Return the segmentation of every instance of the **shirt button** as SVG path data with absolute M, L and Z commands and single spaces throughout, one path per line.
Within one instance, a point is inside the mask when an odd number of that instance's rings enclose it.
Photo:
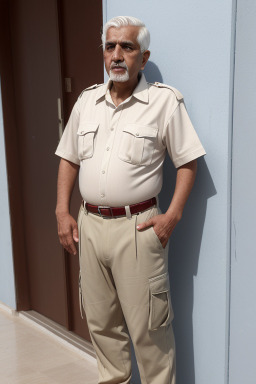
M 113 129 L 115 128 L 111 127 L 111 131 L 115 130 Z
M 107 147 L 106 150 L 109 151 L 110 147 Z
M 106 171 L 102 170 L 102 174 L 105 174 L 105 172 Z
M 105 195 L 103 194 L 101 194 L 102 199 Z
M 139 133 L 137 131 L 136 136 L 139 136 Z

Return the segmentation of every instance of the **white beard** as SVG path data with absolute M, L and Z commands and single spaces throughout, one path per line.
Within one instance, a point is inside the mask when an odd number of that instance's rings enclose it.
M 109 73 L 110 80 L 114 81 L 115 82 L 125 82 L 129 80 L 129 74 L 127 70 L 126 71 L 124 74 L 114 74 L 111 69 L 110 71 L 110 75 Z

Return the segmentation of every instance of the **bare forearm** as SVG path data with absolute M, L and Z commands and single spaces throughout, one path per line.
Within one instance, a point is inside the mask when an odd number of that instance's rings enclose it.
M 194 160 L 180 167 L 177 171 L 176 184 L 174 194 L 170 205 L 167 211 L 166 210 L 166 215 L 172 217 L 177 217 L 178 222 L 181 219 L 184 207 L 194 184 L 195 179 L 197 170 L 197 162 L 198 161 Z
M 73 163 L 63 159 L 61 159 L 59 167 L 57 186 L 57 196 L 56 215 L 70 212 L 69 211 L 69 208 L 71 196 L 77 176 L 79 170 L 79 166 Z
M 79 170 L 79 166 L 73 163 L 63 159 L 61 159 L 59 167 L 57 187 L 57 199 L 56 214 L 58 229 L 58 233 L 60 242 L 66 250 L 70 253 L 75 255 L 77 252 L 75 243 L 79 242 L 77 224 L 75 220 L 69 213 L 69 208 L 71 195 L 73 190 L 77 175 Z
M 175 227 L 181 218 L 185 204 L 187 200 L 193 186 L 195 179 L 197 167 L 197 161 L 195 160 L 177 169 L 177 173 L 175 191 L 170 205 L 168 209 L 165 214 L 156 215 L 147 221 L 137 226 L 137 229 L 140 230 L 144 229 L 152 225 L 156 234 L 161 242 L 163 247 L 165 247 Z

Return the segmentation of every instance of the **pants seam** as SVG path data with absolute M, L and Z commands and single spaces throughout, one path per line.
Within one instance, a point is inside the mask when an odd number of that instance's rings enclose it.
M 165 327 L 165 339 L 166 347 L 168 351 L 168 358 L 169 374 L 169 379 L 168 383 L 171 384 L 170 379 L 171 381 L 171 370 L 172 372 L 171 368 L 170 353 L 168 346 L 167 339 L 167 332 L 166 328 L 168 327 Z M 169 327 L 172 326 L 170 323 Z
M 81 279 L 81 268 L 80 264 L 81 250 L 81 238 L 82 240 L 81 233 L 81 229 L 84 216 L 84 209 L 81 214 L 82 214 L 82 216 L 79 223 L 79 229 L 78 227 L 79 237 L 79 245 L 78 249 L 79 255 L 79 300 L 80 314 L 82 319 L 84 318 L 83 315 L 83 309 L 85 314 L 85 310 L 83 301 L 83 297 Z

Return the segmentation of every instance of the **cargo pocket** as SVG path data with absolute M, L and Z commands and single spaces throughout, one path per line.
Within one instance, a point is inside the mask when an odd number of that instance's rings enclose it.
M 78 156 L 79 160 L 83 160 L 92 157 L 94 152 L 95 140 L 96 133 L 99 125 L 98 123 L 88 122 L 82 120 L 79 125 L 78 132 L 77 130 L 78 140 Z
M 155 330 L 161 327 L 165 327 L 172 321 L 174 316 L 171 302 L 169 278 L 168 273 L 163 274 L 149 279 L 150 300 L 149 309 L 149 330 Z
M 147 165 L 151 164 L 153 155 L 155 148 L 157 139 L 158 127 L 150 125 L 132 124 L 127 124 L 123 129 L 121 141 L 119 151 L 118 157 L 122 160 L 129 163 L 136 165 Z

